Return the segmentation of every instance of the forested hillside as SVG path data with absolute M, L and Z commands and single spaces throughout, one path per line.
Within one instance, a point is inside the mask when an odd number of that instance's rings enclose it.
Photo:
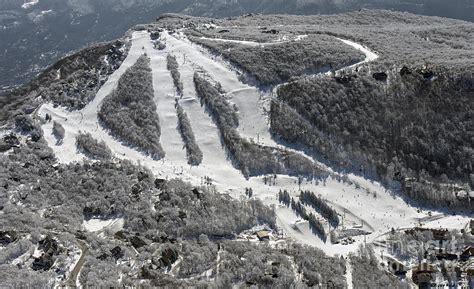
M 42 99 L 51 101 L 58 105 L 64 106 L 70 109 L 81 109 L 94 98 L 96 93 L 109 77 L 120 65 L 127 55 L 129 49 L 123 40 L 118 40 L 105 43 L 94 45 L 66 57 L 49 67 L 34 79 L 9 93 L 4 94 L 0 94 L 0 123 L 6 122 L 10 117 L 19 112 L 31 112 L 40 102 L 37 100 Z
M 215 20 L 214 23 L 220 27 L 215 29 L 204 26 L 191 29 L 208 37 L 230 39 L 249 40 L 268 43 L 268 39 L 294 39 L 298 36 L 307 35 L 311 38 L 315 35 L 329 35 L 352 40 L 365 45 L 378 54 L 381 58 L 376 62 L 388 69 L 394 64 L 401 65 L 408 63 L 414 65 L 439 64 L 448 68 L 471 68 L 474 60 L 469 56 L 472 54 L 474 33 L 473 29 L 474 23 L 450 19 L 434 17 L 428 17 L 382 10 L 363 10 L 344 14 L 307 16 L 279 15 L 268 16 L 256 15 L 249 17 L 232 18 L 228 20 Z M 371 23 L 383 23 L 383 25 L 371 25 Z M 282 22 L 286 22 L 284 26 L 277 25 Z M 274 30 L 277 34 L 268 34 Z M 251 57 L 247 55 L 243 57 Z
M 261 46 L 251 46 L 229 42 L 221 42 L 213 40 L 202 39 L 196 36 L 190 38 L 195 42 L 200 44 L 214 52 L 220 54 L 234 65 L 244 71 L 251 82 L 254 80 L 258 83 L 265 86 L 274 85 L 287 81 L 292 78 L 307 74 L 314 74 L 318 72 L 324 72 L 345 67 L 360 61 L 364 58 L 361 53 L 349 47 L 333 37 L 321 35 L 316 35 L 309 37 L 305 37 L 287 42 L 262 44 Z M 235 36 L 235 34 L 228 32 L 224 34 Z
M 213 53 L 221 56 L 242 73 L 244 78 L 256 80 L 257 86 L 287 82 L 278 88 L 278 97 L 271 102 L 271 128 L 276 138 L 290 143 L 303 144 L 315 157 L 340 168 L 382 180 L 389 187 L 398 189 L 399 185 L 409 198 L 440 206 L 470 207 L 469 194 L 473 185 L 473 151 L 472 118 L 474 89 L 473 74 L 474 24 L 455 20 L 411 15 L 393 12 L 364 10 L 341 15 L 321 16 L 253 16 L 215 22 L 218 28 L 201 26 L 190 29 L 191 39 Z M 351 39 L 370 48 L 378 54 L 379 58 L 356 69 L 340 71 L 324 77 L 312 77 L 290 67 L 303 61 L 306 65 L 308 55 L 299 54 L 299 48 L 305 47 L 305 41 L 318 39 L 311 47 L 327 52 L 312 58 L 315 63 L 325 64 L 334 72 L 339 66 L 331 59 L 347 64 L 356 61 L 357 51 L 340 43 L 328 49 L 329 43 L 338 43 L 334 36 L 344 39 Z M 272 43 L 272 39 L 291 41 L 279 45 Z M 285 57 L 281 57 L 279 52 L 281 47 L 287 47 Z M 291 71 L 292 78 L 284 77 L 286 71 Z M 286 26 L 274 25 L 285 20 Z M 369 23 L 385 23 L 375 27 Z
M 288 141 L 302 143 L 327 160 L 344 168 L 358 171 L 363 174 L 374 171 L 390 185 L 395 181 L 401 182 L 405 191 L 411 198 L 439 205 L 458 206 L 468 206 L 467 196 L 460 193 L 461 188 L 451 187 L 448 183 L 457 183 L 474 185 L 473 172 L 473 113 L 474 79 L 470 73 L 454 73 L 442 70 L 433 71 L 434 75 L 428 78 L 422 74 L 420 69 L 406 68 L 390 74 L 388 83 L 375 80 L 372 75 L 361 73 L 342 77 L 320 78 L 309 81 L 297 81 L 281 87 L 278 92 L 278 99 L 272 103 L 271 124 L 273 132 Z
M 104 126 L 126 143 L 136 147 L 155 158 L 159 159 L 164 156 L 164 152 L 160 144 L 160 137 L 161 133 L 159 119 L 156 110 L 156 105 L 154 101 L 154 94 L 152 76 L 152 72 L 150 66 L 150 60 L 146 55 L 142 55 L 137 61 L 121 78 L 115 91 L 110 95 L 105 98 L 98 115 Z

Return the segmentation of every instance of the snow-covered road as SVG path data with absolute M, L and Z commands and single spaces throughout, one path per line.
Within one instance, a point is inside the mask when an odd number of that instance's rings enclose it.
M 299 35 L 291 39 L 286 38 L 288 37 L 282 38 L 280 38 L 275 41 L 269 42 L 261 42 L 242 40 L 237 40 L 221 38 L 216 38 L 200 37 L 200 39 L 204 40 L 222 42 L 226 43 L 230 43 L 241 44 L 254 47 L 262 47 L 274 45 L 278 45 L 280 44 L 293 42 L 300 41 L 308 37 L 306 36 L 308 35 Z

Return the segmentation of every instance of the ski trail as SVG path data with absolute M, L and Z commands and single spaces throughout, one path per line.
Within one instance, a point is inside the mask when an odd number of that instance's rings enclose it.
M 269 123 L 265 115 L 266 113 L 263 109 L 264 105 L 263 104 L 264 95 L 259 91 L 252 87 L 239 90 L 233 90 L 227 94 L 239 109 L 239 117 L 240 123 L 238 129 L 239 134 L 246 138 L 251 139 L 260 144 L 275 147 L 280 147 L 272 138 L 269 128 Z
M 197 66 L 197 70 L 203 70 L 213 79 L 221 84 L 223 88 L 227 93 L 227 97 L 238 107 L 240 122 L 239 132 L 241 136 L 253 139 L 261 144 L 274 147 L 289 149 L 312 160 L 316 164 L 330 172 L 334 173 L 332 169 L 314 160 L 303 152 L 279 145 L 272 139 L 262 103 L 262 94 L 257 88 L 244 84 L 240 80 L 237 73 L 229 69 L 227 65 L 221 61 L 216 60 L 201 51 L 197 45 L 191 43 L 184 38 L 175 37 L 163 32 L 163 40 L 166 40 L 167 46 L 172 51 L 178 52 L 186 56 L 185 59 Z M 406 213 L 399 212 L 391 213 L 377 212 L 373 214 L 364 209 L 368 197 L 365 192 L 331 180 L 328 187 L 324 186 L 316 191 L 335 204 L 341 203 L 359 219 L 368 220 L 376 218 L 382 226 L 375 226 L 377 231 L 384 231 L 390 229 L 390 225 L 394 226 L 408 222 L 401 217 Z M 358 243 L 349 246 L 324 244 L 316 237 L 312 235 L 306 225 L 293 226 L 288 221 L 296 217 L 290 211 L 279 209 L 276 214 L 279 225 L 291 236 L 303 243 L 316 244 L 330 254 L 348 253 L 357 249 Z M 389 194 L 378 184 L 362 182 L 357 176 L 349 175 L 350 180 L 364 184 L 361 186 L 377 192 L 378 199 L 372 201 L 379 203 L 379 211 L 390 212 L 397 208 L 403 208 L 402 211 L 406 211 L 407 205 L 404 201 Z M 349 67 L 353 68 L 376 58 L 369 50 L 352 42 L 346 42 L 365 51 L 366 59 Z M 262 192 L 258 192 L 259 197 L 269 198 L 266 202 L 271 202 L 271 197 L 263 197 Z M 409 214 L 416 214 L 412 208 L 408 208 Z M 324 74 L 318 74 L 314 76 L 324 76 Z M 395 220 L 391 220 L 394 217 L 400 217 Z M 367 225 L 372 228 L 373 223 Z M 305 185 L 311 187 L 310 183 Z
M 111 74 L 106 82 L 98 91 L 94 99 L 81 111 L 69 111 L 63 107 L 55 107 L 51 104 L 47 103 L 42 105 L 38 111 L 38 115 L 44 118 L 46 114 L 52 115 L 52 119 L 60 123 L 65 129 L 66 134 L 62 145 L 56 147 L 56 140 L 52 134 L 53 122 L 48 123 L 43 126 L 44 136 L 49 145 L 54 149 L 56 156 L 61 163 L 68 163 L 82 160 L 85 156 L 77 152 L 75 141 L 76 137 L 79 133 L 79 131 L 92 133 L 93 137 L 99 140 L 105 139 L 120 146 L 122 146 L 114 139 L 99 125 L 97 113 L 100 106 L 104 98 L 112 92 L 116 87 L 119 79 L 128 68 L 132 66 L 143 53 L 140 48 L 146 43 L 149 34 L 142 32 L 135 32 L 131 37 L 132 44 L 127 56 L 121 65 L 115 72 Z M 129 153 L 136 150 L 125 150 Z M 113 145 L 110 149 L 114 149 Z
M 160 121 L 161 133 L 160 142 L 165 152 L 164 161 L 171 161 L 177 168 L 187 166 L 186 152 L 184 148 L 184 144 L 178 130 L 178 120 L 175 107 L 176 90 L 172 79 L 170 73 L 167 69 L 166 51 L 159 51 L 153 48 L 151 40 L 144 45 L 144 49 L 151 61 L 151 65 L 153 76 L 153 84 L 155 96 L 155 102 L 157 107 L 157 111 Z
M 125 71 L 132 66 L 143 53 L 142 47 L 149 41 L 149 33 L 142 31 L 138 32 L 134 32 L 131 41 L 132 45 L 127 56 L 123 62 L 117 70 L 110 76 L 105 84 L 100 88 L 95 97 L 86 107 L 82 110 L 84 119 L 93 119 L 97 118 L 97 112 L 105 97 L 109 95 L 117 86 L 118 81 Z
M 266 117 L 260 117 L 264 115 L 261 104 L 259 101 L 261 95 L 260 91 L 256 88 L 242 83 L 235 72 L 231 71 L 223 64 L 210 58 L 199 51 L 196 46 L 187 41 L 176 38 L 164 32 L 163 38 L 165 38 L 168 46 L 172 47 L 171 49 L 179 51 L 184 54 L 188 60 L 203 68 L 204 71 L 210 75 L 212 79 L 220 83 L 227 93 L 227 95 L 238 108 L 241 115 L 238 130 L 241 136 L 257 140 L 259 134 L 261 136 L 262 144 L 267 144 L 271 146 L 278 146 L 271 138 L 269 132 Z
M 215 177 L 217 182 L 227 179 L 230 175 L 234 179 L 242 183 L 245 179 L 239 170 L 235 169 L 231 162 L 227 157 L 220 139 L 220 132 L 210 116 L 204 111 L 204 106 L 202 106 L 197 98 L 194 86 L 194 80 L 193 80 L 195 68 L 188 62 L 179 66 L 179 69 L 184 90 L 183 98 L 179 101 L 189 118 L 192 126 L 196 141 L 203 154 L 203 160 L 199 168 L 201 170 L 206 170 L 212 173 Z M 184 58 L 175 51 L 172 52 L 179 58 Z
M 331 168 L 315 160 L 303 151 L 278 144 L 271 136 L 269 124 L 264 109 L 264 103 L 268 96 L 263 94 L 258 88 L 245 84 L 241 82 L 237 73 L 231 70 L 223 63 L 214 59 L 200 51 L 199 46 L 190 42 L 186 37 L 182 35 L 175 37 L 163 31 L 162 39 L 166 41 L 167 45 L 172 50 L 178 51 L 186 56 L 186 59 L 192 62 L 206 72 L 214 80 L 220 83 L 225 91 L 227 92 L 226 96 L 236 105 L 239 111 L 239 126 L 237 129 L 240 135 L 245 138 L 254 140 L 262 145 L 287 150 L 298 154 L 306 158 L 311 161 L 317 166 L 326 171 L 333 172 Z M 318 76 L 323 74 L 317 74 Z

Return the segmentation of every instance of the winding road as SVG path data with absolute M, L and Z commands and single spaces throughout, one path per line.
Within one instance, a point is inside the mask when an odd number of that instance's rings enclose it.
M 81 255 L 70 274 L 67 281 L 65 282 L 65 286 L 68 287 L 72 288 L 76 288 L 79 274 L 85 262 L 85 257 L 86 257 L 89 250 L 88 246 L 84 241 L 77 239 L 77 241 L 80 247 L 81 251 Z

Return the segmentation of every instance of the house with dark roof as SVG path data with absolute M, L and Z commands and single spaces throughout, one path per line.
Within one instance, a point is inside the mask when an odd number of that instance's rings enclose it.
M 474 247 L 468 247 L 461 253 L 460 258 L 460 260 L 465 261 L 467 261 L 474 257 Z
M 430 288 L 430 285 L 433 280 L 435 276 L 436 271 L 437 271 L 435 267 L 427 263 L 422 263 L 412 269 L 412 278 L 413 282 L 419 286 L 419 288 Z

